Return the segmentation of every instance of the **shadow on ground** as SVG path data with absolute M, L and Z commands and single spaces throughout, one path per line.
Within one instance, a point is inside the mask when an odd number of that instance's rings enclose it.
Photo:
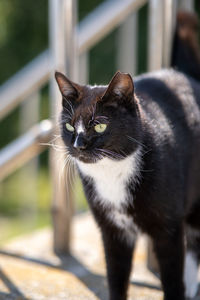
M 8 293 L 0 292 L 0 299 L 4 300 L 32 300 L 30 299 L 31 298 L 27 299 L 23 294 L 17 287 L 9 278 L 1 268 L 0 269 L 0 278 L 4 284 L 7 288 L 9 292 Z
M 76 276 L 76 277 L 86 285 L 88 289 L 92 291 L 99 299 L 104 300 L 108 299 L 107 285 L 106 278 L 103 276 L 97 275 L 91 272 L 81 263 L 75 257 L 71 255 L 59 256 L 60 260 L 60 265 L 55 265 L 47 261 L 26 256 L 22 256 L 8 251 L 0 250 L 0 255 L 11 257 L 17 259 L 26 261 L 45 266 L 55 269 L 69 272 Z M 6 299 L 12 300 L 16 299 L 19 300 L 31 300 L 30 298 L 26 298 L 23 294 L 11 280 L 7 276 L 5 272 L 0 268 L 0 278 L 4 284 L 11 293 L 4 293 L 0 292 L 0 299 Z M 140 281 L 131 281 L 131 284 L 137 286 L 156 290 L 160 290 L 159 286 Z
M 106 278 L 103 276 L 97 275 L 91 272 L 82 264 L 74 257 L 72 255 L 58 256 L 61 262 L 60 265 L 55 265 L 47 261 L 26 256 L 22 256 L 8 251 L 0 250 L 0 255 L 10 257 L 21 260 L 30 262 L 55 269 L 69 272 L 76 276 L 76 277 L 86 285 L 88 289 L 92 291 L 100 300 L 104 300 L 108 299 L 107 285 Z M 10 279 L 6 274 L 6 270 L 0 269 L 0 278 L 1 280 L 7 288 L 9 292 L 0 292 L 0 300 L 31 300 L 30 296 L 27 298 L 22 292 Z M 156 290 L 160 290 L 160 287 L 156 285 L 150 284 L 146 282 L 140 281 L 131 281 L 131 284 L 134 286 Z M 195 300 L 200 300 L 200 295 L 192 299 Z M 199 292 L 200 290 L 200 284 L 199 286 Z
M 88 287 L 88 289 L 92 291 L 99 299 L 104 300 L 108 298 L 107 291 L 107 287 L 106 278 L 103 276 L 97 275 L 91 272 L 80 263 L 76 258 L 71 255 L 59 256 L 61 263 L 60 265 L 54 265 L 48 261 L 37 259 L 31 257 L 18 255 L 12 252 L 0 250 L 0 255 L 8 256 L 17 259 L 27 261 L 41 265 L 49 267 L 54 269 L 66 271 L 71 273 L 74 275 Z M 10 292 L 9 294 L 0 292 L 0 299 L 9 299 L 26 300 L 24 299 L 30 300 L 30 298 L 27 299 L 23 294 L 7 276 L 6 276 L 4 271 L 0 268 L 0 278 L 4 284 Z

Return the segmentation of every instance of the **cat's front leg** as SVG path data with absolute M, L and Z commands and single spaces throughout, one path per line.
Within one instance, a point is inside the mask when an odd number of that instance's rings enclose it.
M 156 238 L 154 236 L 154 247 L 158 260 L 160 268 L 161 278 L 164 294 L 164 300 L 185 300 L 184 291 L 183 275 L 184 253 L 184 244 L 183 231 L 181 226 L 177 226 L 176 230 L 174 228 L 167 234 L 165 233 Z
M 106 230 L 103 230 L 102 233 L 105 252 L 106 261 L 107 269 L 107 275 L 109 288 L 110 300 L 127 300 L 127 293 L 131 268 L 131 265 L 134 247 L 134 241 L 127 241 L 123 239 L 119 232 L 114 234 Z

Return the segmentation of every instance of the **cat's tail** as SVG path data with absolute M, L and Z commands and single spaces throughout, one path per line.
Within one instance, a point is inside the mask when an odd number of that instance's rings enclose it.
M 187 12 L 179 12 L 177 15 L 177 21 L 176 28 L 173 45 L 172 50 L 172 58 L 171 63 L 172 67 L 173 67 L 186 74 L 189 75 L 199 81 L 200 81 L 200 48 L 198 38 L 198 34 L 199 24 L 197 16 L 195 14 Z

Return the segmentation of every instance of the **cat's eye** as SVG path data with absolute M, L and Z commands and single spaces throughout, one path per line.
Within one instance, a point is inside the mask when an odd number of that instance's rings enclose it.
M 103 124 L 101 123 L 96 125 L 95 124 L 94 128 L 97 133 L 102 133 L 106 130 L 107 126 L 107 124 Z
M 74 132 L 74 127 L 68 123 L 66 123 L 66 129 L 71 132 Z

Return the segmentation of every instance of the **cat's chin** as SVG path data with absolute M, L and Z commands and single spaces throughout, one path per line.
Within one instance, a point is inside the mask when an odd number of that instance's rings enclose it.
M 78 161 L 89 164 L 98 162 L 98 161 L 102 159 L 94 156 L 88 156 L 80 154 L 80 155 L 77 156 L 76 159 Z

